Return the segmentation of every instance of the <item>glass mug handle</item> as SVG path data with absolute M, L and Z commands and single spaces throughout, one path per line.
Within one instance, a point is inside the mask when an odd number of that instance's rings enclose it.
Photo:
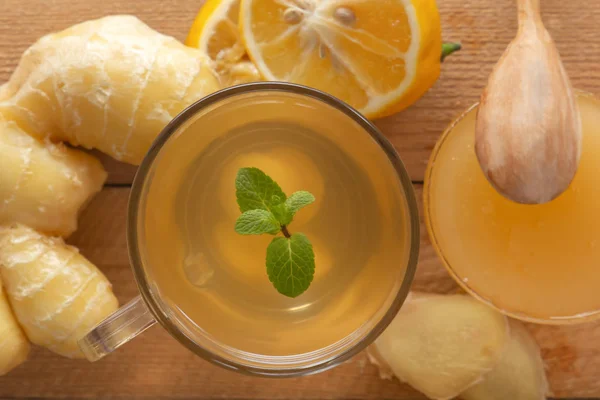
M 87 359 L 92 362 L 97 361 L 131 340 L 155 324 L 156 320 L 140 296 L 139 296 L 120 308 L 83 337 L 78 343 L 80 348 Z

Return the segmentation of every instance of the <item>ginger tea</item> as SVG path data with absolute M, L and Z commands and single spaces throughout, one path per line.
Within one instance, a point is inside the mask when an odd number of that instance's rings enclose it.
M 451 273 L 466 289 L 505 312 L 520 318 L 553 323 L 582 321 L 600 312 L 600 298 L 597 294 L 600 283 L 600 213 L 597 203 L 600 196 L 600 187 L 596 180 L 600 166 L 600 103 L 591 96 L 579 94 L 578 101 L 583 125 L 583 151 L 577 175 L 568 190 L 551 202 L 540 205 L 525 205 L 515 203 L 499 195 L 488 182 L 480 169 L 473 147 L 476 109 L 469 110 L 441 139 L 431 159 L 425 186 L 425 210 L 432 242 Z
M 355 121 L 339 110 L 315 98 L 279 91 L 265 91 L 228 98 L 202 110 L 183 125 L 160 150 L 150 174 L 138 221 L 143 262 L 153 285 L 173 319 L 188 321 L 181 330 L 205 347 L 220 346 L 242 352 L 270 356 L 285 356 L 303 354 L 323 349 L 341 341 L 364 336 L 388 311 L 406 277 L 412 274 L 407 268 L 416 227 L 411 224 L 412 212 L 394 166 L 380 145 Z M 266 251 L 273 235 L 241 236 L 233 229 L 240 212 L 236 201 L 235 180 L 238 169 L 255 166 L 272 177 L 288 195 L 299 190 L 307 190 L 315 196 L 315 202 L 297 213 L 289 230 L 304 233 L 313 244 L 316 265 L 314 279 L 307 291 L 294 299 L 281 295 L 269 280 L 265 267 Z

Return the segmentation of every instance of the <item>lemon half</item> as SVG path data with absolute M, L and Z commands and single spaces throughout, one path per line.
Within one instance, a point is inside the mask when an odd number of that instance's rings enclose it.
M 240 33 L 247 52 L 265 80 L 286 81 L 311 86 L 329 93 L 347 102 L 368 117 L 374 118 L 389 115 L 406 108 L 426 92 L 436 82 L 440 72 L 440 55 L 442 44 L 439 15 L 435 0 L 241 0 L 239 14 Z

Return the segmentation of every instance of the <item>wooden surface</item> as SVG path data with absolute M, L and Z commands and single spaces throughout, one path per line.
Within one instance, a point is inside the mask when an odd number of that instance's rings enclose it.
M 380 381 L 376 368 L 368 363 L 363 353 L 349 362 L 328 372 L 300 379 L 270 380 L 246 377 L 216 367 L 198 358 L 181 346 L 159 327 L 154 327 L 115 353 L 95 364 L 63 359 L 44 350 L 36 350 L 31 356 L 31 360 L 5 377 L 0 378 L 0 398 L 96 398 L 100 397 L 124 399 L 136 398 L 261 399 L 423 399 L 420 395 L 409 387 L 394 381 Z M 79 247 L 86 256 L 103 270 L 113 283 L 116 294 L 122 303 L 138 294 L 128 263 L 125 239 L 125 218 L 129 187 L 108 187 L 96 198 L 81 216 L 81 228 L 70 241 Z M 541 345 L 554 395 L 558 397 L 600 397 L 598 374 L 600 370 L 600 322 L 576 326 L 552 327 L 528 325 Z M 418 290 L 446 293 L 457 291 L 456 286 L 435 255 L 422 225 L 420 264 L 414 286 Z M 421 184 L 416 184 L 417 194 L 421 199 Z
M 408 387 L 395 381 L 380 381 L 375 368 L 361 354 L 346 364 L 326 373 L 300 379 L 268 380 L 244 377 L 215 367 L 197 358 L 178 344 L 159 328 L 155 327 L 113 355 L 96 364 L 62 359 L 38 348 L 31 356 L 30 361 L 0 380 L 0 399 L 76 398 L 257 399 L 421 399 L 420 395 Z M 432 90 L 408 111 L 376 122 L 405 160 L 420 197 L 425 164 L 437 138 L 450 121 L 469 105 L 476 101 L 493 65 L 512 36 L 516 27 L 514 0 L 438 0 L 446 40 L 461 40 L 465 49 L 444 64 L 441 78 Z M 152 0 L 136 1 L 114 0 L 0 0 L 0 84 L 8 78 L 22 52 L 39 36 L 84 20 L 117 13 L 133 13 L 159 31 L 183 40 L 201 0 Z M 112 282 L 119 301 L 124 302 L 134 297 L 137 291 L 128 263 L 125 239 L 126 202 L 135 168 L 119 164 L 103 156 L 110 175 L 109 184 L 85 211 L 81 218 L 80 229 L 70 241 L 103 270 Z M 528 326 L 542 346 L 554 397 L 600 397 L 600 322 L 576 326 L 560 327 Z M 597 33 L 600 22 L 600 2 L 592 0 L 542 0 L 544 19 L 560 50 L 566 67 L 576 87 L 600 95 L 600 38 Z M 423 228 L 421 257 L 414 289 L 451 293 L 456 287 L 435 256 Z

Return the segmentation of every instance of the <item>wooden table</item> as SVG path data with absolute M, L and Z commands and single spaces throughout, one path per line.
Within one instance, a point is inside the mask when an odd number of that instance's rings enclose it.
M 0 399 L 67 398 L 272 399 L 421 399 L 421 395 L 410 388 L 395 381 L 380 381 L 375 368 L 368 363 L 364 354 L 329 372 L 301 379 L 269 380 L 246 377 L 220 369 L 196 357 L 179 345 L 160 328 L 155 327 L 113 355 L 98 363 L 67 360 L 40 349 L 35 350 L 27 363 L 0 380 Z M 403 113 L 378 121 L 378 125 L 392 142 L 407 165 L 419 196 L 427 160 L 437 138 L 451 120 L 477 99 L 493 66 L 516 29 L 514 0 L 438 0 L 445 40 L 461 40 L 465 49 L 444 64 L 441 78 L 430 92 L 411 108 Z M 0 0 L 0 82 L 7 80 L 21 53 L 41 35 L 81 21 L 111 14 L 134 14 L 159 31 L 183 39 L 203 0 Z M 134 168 L 103 158 L 110 175 L 107 185 L 81 216 L 80 229 L 70 240 L 93 262 L 101 268 L 112 282 L 119 301 L 124 302 L 134 297 L 137 291 L 128 263 L 125 239 L 126 204 Z M 542 348 L 554 397 L 600 397 L 600 322 L 563 327 L 529 326 Z M 544 19 L 557 44 L 575 86 L 600 95 L 600 2 L 593 0 L 542 0 Z M 437 259 L 423 227 L 421 257 L 414 289 L 442 292 L 456 291 L 456 286 Z

